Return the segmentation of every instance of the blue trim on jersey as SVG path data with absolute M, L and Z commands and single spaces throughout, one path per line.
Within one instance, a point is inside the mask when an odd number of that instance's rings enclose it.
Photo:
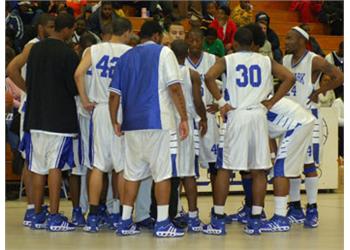
M 22 113 L 25 113 L 27 104 L 27 102 L 26 100 L 23 104 L 22 108 L 21 112 L 22 110 Z
M 198 64 L 193 63 L 193 62 L 188 55 L 187 59 L 188 61 L 196 70 L 200 65 L 204 56 L 204 53 L 202 52 L 201 56 L 198 62 L 196 63 Z
M 172 177 L 176 177 L 178 176 L 176 166 L 176 156 L 178 155 L 174 154 L 171 154 L 171 158 L 172 172 Z
M 83 164 L 84 154 L 83 150 L 84 151 L 82 147 L 82 138 L 81 133 L 78 138 L 78 157 L 79 165 L 82 166 Z
M 267 120 L 271 122 L 273 122 L 276 118 L 278 115 L 279 114 L 269 111 L 267 113 Z
M 71 137 L 66 137 L 63 142 L 62 145 L 63 145 L 61 153 L 58 159 L 58 163 L 57 167 L 60 169 L 62 169 L 65 165 L 66 164 L 71 168 L 75 167 L 74 166 L 74 162 L 73 143 L 73 138 Z
M 286 138 L 292 135 L 294 131 L 294 129 L 290 130 L 288 130 L 285 135 L 284 137 Z
M 54 168 L 55 166 L 55 168 L 59 166 L 59 164 L 62 152 L 66 139 L 67 138 L 63 138 L 63 140 L 60 146 L 56 161 L 55 162 Z
M 225 88 L 224 93 L 224 99 L 225 101 L 229 101 L 230 99 L 229 93 L 227 88 Z
M 120 96 L 121 96 L 121 91 L 118 89 L 111 87 L 109 87 L 109 91 L 115 93 Z
M 285 176 L 284 169 L 284 163 L 285 159 L 284 158 L 282 159 L 277 159 L 275 162 L 273 172 L 274 170 L 274 177 L 281 177 Z
M 198 179 L 199 175 L 199 156 L 197 155 L 195 155 L 194 170 L 195 168 L 195 175 Z
M 315 165 L 312 165 L 312 166 L 304 168 L 303 174 L 307 174 L 312 173 L 317 171 L 317 169 Z
M 320 161 L 319 157 L 320 153 L 320 146 L 317 142 L 316 144 L 313 144 L 313 154 L 314 162 L 317 164 L 319 164 Z
M 299 60 L 296 64 L 292 65 L 292 63 L 291 62 L 291 67 L 294 68 L 299 65 L 304 58 L 305 58 L 309 51 L 307 49 L 304 54 Z M 291 61 L 293 58 L 292 56 Z
M 94 156 L 93 149 L 94 145 L 92 144 L 94 144 L 93 139 L 93 114 L 94 110 L 93 112 L 92 110 L 90 118 L 89 131 L 89 160 L 91 165 L 93 164 Z
M 218 146 L 217 154 L 216 167 L 219 169 L 223 167 L 223 148 L 219 147 Z
M 319 118 L 318 115 L 318 109 L 316 108 L 312 108 L 311 111 L 314 117 L 317 119 Z

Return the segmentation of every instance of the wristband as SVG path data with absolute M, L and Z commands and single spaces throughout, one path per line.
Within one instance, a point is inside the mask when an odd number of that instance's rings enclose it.
M 276 154 L 273 152 L 270 153 L 272 159 L 275 159 L 276 158 Z
M 222 96 L 221 99 L 220 98 L 217 102 L 219 106 L 219 108 L 221 108 L 227 104 L 227 103 Z

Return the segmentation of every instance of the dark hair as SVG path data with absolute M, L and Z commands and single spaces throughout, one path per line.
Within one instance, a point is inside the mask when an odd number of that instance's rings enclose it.
M 344 41 L 341 41 L 339 44 L 339 49 L 344 49 Z
M 53 21 L 53 22 L 55 21 L 55 17 L 54 16 L 47 13 L 43 13 L 36 19 L 35 26 L 35 30 L 37 30 L 39 25 L 40 25 L 44 26 L 48 24 L 49 21 Z
M 123 35 L 125 32 L 130 31 L 132 30 L 132 26 L 131 21 L 123 17 L 120 17 L 118 18 L 112 22 L 113 34 L 119 36 Z
M 58 32 L 59 32 L 65 28 L 69 28 L 69 29 L 73 28 L 75 21 L 74 17 L 72 15 L 64 13 L 62 13 L 58 15 L 55 20 L 55 31 Z
M 230 8 L 228 6 L 222 5 L 224 6 L 220 6 L 219 9 L 219 10 L 223 10 L 226 15 L 229 16 L 231 12 Z
M 168 31 L 169 31 L 171 26 L 173 25 L 182 26 L 183 28 L 183 24 L 179 21 L 175 21 L 171 23 L 170 23 L 168 27 Z
M 198 28 L 194 28 L 192 29 L 188 32 L 188 36 L 191 35 L 195 35 L 200 36 L 203 40 L 204 35 L 202 30 Z
M 187 57 L 188 53 L 188 49 L 189 49 L 187 44 L 184 40 L 178 39 L 174 41 L 173 41 L 170 46 L 174 53 L 177 58 L 183 58 Z
M 211 27 L 209 27 L 206 31 L 206 37 L 211 36 L 217 38 L 217 30 Z
M 95 36 L 90 33 L 87 32 L 85 33 L 80 37 L 79 44 L 82 48 L 86 48 L 88 43 L 95 44 L 97 43 L 97 41 L 95 37 Z
M 305 31 L 305 27 L 310 25 L 306 24 L 308 23 L 303 23 L 298 26 Z
M 87 21 L 84 17 L 80 17 L 76 19 L 75 22 L 81 21 L 85 21 L 83 22 L 87 23 Z
M 263 47 L 265 43 L 266 37 L 266 36 L 261 27 L 256 23 L 251 23 L 249 24 L 244 26 L 244 28 L 246 28 L 250 30 L 253 35 L 253 40 L 254 44 L 260 47 Z
M 162 34 L 162 28 L 159 24 L 158 22 L 151 20 L 152 21 L 147 21 L 142 25 L 140 33 L 140 37 L 141 39 L 148 38 L 152 37 L 154 34 Z
M 253 42 L 253 34 L 248 28 L 242 27 L 240 28 L 239 28 L 235 34 L 234 39 L 236 41 L 242 46 L 250 46 Z
M 111 5 L 113 8 L 113 2 L 109 1 L 101 1 L 101 7 L 103 7 L 105 5 Z

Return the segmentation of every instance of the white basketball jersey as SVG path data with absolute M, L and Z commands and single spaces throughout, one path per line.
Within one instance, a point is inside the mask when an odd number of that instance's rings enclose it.
M 120 57 L 127 51 L 132 47 L 123 44 L 115 43 L 111 43 L 107 42 L 105 43 L 96 44 L 91 46 L 91 57 L 92 61 L 91 70 L 91 86 L 89 87 L 87 95 L 88 95 L 90 101 L 98 103 L 108 103 L 109 95 L 109 91 L 108 89 L 112 79 L 114 70 Z
M 318 55 L 314 53 L 306 50 L 306 52 L 296 65 L 292 65 L 292 59 L 293 55 L 288 55 L 284 56 L 283 61 L 283 65 L 291 71 L 295 76 L 296 80 L 295 84 L 288 93 L 288 98 L 292 99 L 300 104 L 305 108 L 309 109 L 311 106 L 315 106 L 316 104 L 310 102 L 309 96 L 311 95 L 314 90 L 319 88 L 319 83 L 320 75 L 314 84 L 312 81 L 312 59 Z
M 26 78 L 26 72 L 27 64 L 25 64 L 21 69 L 21 74 L 23 79 L 25 80 Z M 40 39 L 36 37 L 34 38 L 28 42 L 27 43 L 26 45 L 30 44 L 34 44 L 40 41 Z
M 213 102 L 213 98 L 206 86 L 204 81 L 204 77 L 210 68 L 211 67 L 215 64 L 216 60 L 216 59 L 215 55 L 210 54 L 206 52 L 202 52 L 202 55 L 197 64 L 195 64 L 191 61 L 189 57 L 187 57 L 185 61 L 185 65 L 192 69 L 196 71 L 200 74 L 202 83 L 201 94 L 202 92 L 202 98 L 205 105 L 212 104 Z
M 227 93 L 229 96 L 229 101 L 231 106 L 237 109 L 242 109 L 256 106 L 266 99 L 273 89 L 273 81 L 271 61 L 267 56 L 252 52 L 236 52 L 238 53 L 231 54 L 224 57 L 226 62 L 226 71 L 227 75 L 226 84 Z
M 182 89 L 184 94 L 186 105 L 186 107 L 189 119 L 195 118 L 197 116 L 193 100 L 192 88 L 192 84 L 189 67 L 182 65 L 180 65 L 180 70 L 182 81 Z M 177 111 L 176 114 L 178 115 Z

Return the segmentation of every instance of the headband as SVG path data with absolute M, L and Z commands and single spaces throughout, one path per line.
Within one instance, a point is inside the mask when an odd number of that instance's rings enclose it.
M 308 33 L 301 28 L 297 26 L 296 26 L 291 29 L 296 31 L 301 35 L 307 40 L 309 40 L 309 36 Z

